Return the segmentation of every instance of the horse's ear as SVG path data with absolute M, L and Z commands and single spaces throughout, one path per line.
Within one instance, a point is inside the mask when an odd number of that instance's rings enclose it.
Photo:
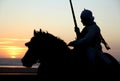
M 48 33 L 48 31 L 45 32 Z
M 40 29 L 40 34 L 42 31 L 42 29 Z
M 34 36 L 37 36 L 37 32 L 34 28 Z

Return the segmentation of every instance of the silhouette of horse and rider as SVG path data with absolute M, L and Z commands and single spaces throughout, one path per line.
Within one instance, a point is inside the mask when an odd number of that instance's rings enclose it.
M 22 60 L 23 66 L 29 67 L 33 67 L 31 66 L 39 61 L 40 65 L 38 68 L 38 76 L 40 80 L 48 81 L 51 80 L 74 80 L 74 81 L 79 80 L 84 76 L 89 77 L 87 76 L 95 77 L 104 77 L 102 76 L 103 74 L 105 78 L 107 74 L 108 75 L 115 74 L 117 74 L 119 67 L 119 62 L 111 55 L 102 51 L 102 48 L 101 43 L 103 43 L 108 51 L 110 48 L 109 46 L 104 39 L 100 32 L 100 28 L 99 27 L 94 21 L 94 17 L 91 11 L 86 9 L 84 9 L 81 14 L 80 16 L 82 24 L 85 26 L 81 32 L 80 31 L 78 27 L 75 27 L 75 31 L 77 36 L 77 39 L 73 41 L 72 41 L 68 44 L 65 43 L 64 40 L 61 39 L 47 32 L 42 31 L 42 29 L 39 31 L 34 30 L 34 35 L 29 42 L 25 43 L 25 44 L 28 48 L 27 52 L 21 60 Z M 75 48 L 71 49 L 68 47 L 71 46 Z M 102 74 L 102 75 L 98 76 L 101 72 Z

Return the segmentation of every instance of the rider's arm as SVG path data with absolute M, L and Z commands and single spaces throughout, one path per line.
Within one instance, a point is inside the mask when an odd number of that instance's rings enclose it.
M 96 34 L 100 33 L 100 29 L 98 27 L 90 26 L 88 29 L 88 31 L 86 35 L 85 34 L 84 38 L 82 38 L 76 41 L 76 43 L 81 44 L 87 44 L 91 42 L 96 35 Z
M 102 35 L 101 36 L 101 41 L 104 45 L 107 50 L 112 49 L 110 47 L 104 39 Z

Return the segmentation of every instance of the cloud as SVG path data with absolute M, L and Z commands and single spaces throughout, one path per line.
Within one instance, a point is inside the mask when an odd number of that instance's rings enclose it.
M 19 46 L 19 49 L 24 49 L 24 46 L 23 46 L 26 41 L 28 41 L 28 39 L 20 38 L 21 39 L 17 38 L 0 38 L 0 49 L 7 49 L 12 47 L 16 48 L 14 47 L 18 48 Z
M 2 41 L 1 40 L 0 45 L 9 44 L 14 43 L 11 41 Z
M 29 40 L 30 39 L 26 39 L 22 38 L 21 39 L 17 38 L 0 38 L 0 45 L 5 45 L 12 44 L 16 42 L 24 42 Z
M 7 45 L 9 46 L 5 45 L 7 46 L 3 45 L 5 46 L 0 46 L 0 49 L 14 49 L 12 48 L 17 49 L 27 49 L 25 47 L 15 46 L 11 46 Z
M 0 41 L 28 41 L 30 39 L 22 38 L 0 38 Z

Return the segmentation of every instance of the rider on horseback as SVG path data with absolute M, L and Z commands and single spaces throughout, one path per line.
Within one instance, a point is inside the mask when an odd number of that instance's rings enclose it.
M 102 36 L 100 32 L 100 29 L 94 21 L 94 16 L 93 16 L 91 11 L 86 9 L 84 9 L 81 14 L 80 16 L 82 24 L 85 26 L 81 32 L 80 31 L 78 27 L 75 27 L 75 31 L 77 36 L 78 36 L 80 37 L 76 40 L 69 43 L 68 45 L 71 46 L 78 47 L 76 46 L 81 47 L 85 49 L 85 54 L 87 55 L 88 59 L 91 64 L 95 64 L 96 61 L 95 60 L 96 55 L 99 56 L 108 64 L 110 63 L 110 60 L 106 57 L 104 55 L 102 50 L 101 41 L 105 46 L 108 51 L 110 48 L 108 44 L 106 42 Z

